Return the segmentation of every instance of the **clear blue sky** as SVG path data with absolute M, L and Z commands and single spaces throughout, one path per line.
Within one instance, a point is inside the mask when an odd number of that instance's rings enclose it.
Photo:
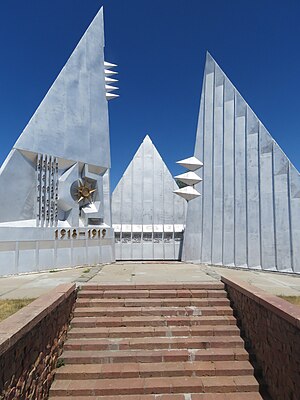
M 195 0 L 40 0 L 7 0 L 0 2 L 0 45 L 1 51 L 0 74 L 0 165 L 5 158 L 99 8 L 104 4 L 106 43 L 106 60 L 119 64 L 120 98 L 110 102 L 110 126 L 112 157 L 112 188 L 116 185 L 144 137 L 148 132 L 173 175 L 183 171 L 174 164 L 176 160 L 192 155 L 194 144 L 205 55 L 206 49 L 210 52 L 297 168 L 300 169 L 300 51 L 300 2 L 296 0 L 277 1 L 265 0 L 217 0 L 213 1 Z

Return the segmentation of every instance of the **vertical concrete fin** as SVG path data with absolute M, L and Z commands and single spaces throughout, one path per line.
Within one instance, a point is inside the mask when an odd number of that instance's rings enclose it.
M 235 225 L 234 229 L 235 235 L 235 266 L 247 266 L 247 224 L 246 201 L 246 150 L 246 103 L 239 93 L 236 90 L 235 97 L 235 147 L 235 173 L 234 171 L 235 179 L 235 219 L 234 217 Z
M 223 211 L 223 135 L 224 113 L 224 75 L 219 67 L 216 64 L 215 69 L 214 107 L 213 136 L 213 183 L 213 210 L 212 233 L 212 257 L 211 259 L 213 264 L 222 264 L 223 254 L 222 255 L 223 250 L 221 244 L 223 240 L 223 219 L 219 217 L 221 216 Z
M 299 273 L 300 273 L 300 219 L 300 175 L 294 166 L 290 164 L 289 167 L 289 182 L 290 204 L 290 217 L 291 229 L 292 253 L 293 271 Z
M 277 269 L 292 272 L 291 236 L 290 217 L 289 184 L 288 167 L 289 169 L 289 161 L 279 146 L 274 141 L 273 146 L 273 170 L 274 174 L 273 178 L 274 184 L 274 208 L 275 226 L 276 248 L 276 257 Z
M 246 187 L 247 185 L 247 242 L 248 264 L 249 268 L 260 268 L 261 264 L 261 238 L 260 227 L 261 223 L 260 208 L 260 183 L 259 152 L 259 120 L 250 108 L 251 107 L 247 106 L 247 140 L 246 144 L 247 152 L 247 164 L 246 168 L 247 174 Z

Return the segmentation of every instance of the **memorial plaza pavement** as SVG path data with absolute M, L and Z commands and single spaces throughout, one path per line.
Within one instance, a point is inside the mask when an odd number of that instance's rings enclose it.
M 122 261 L 111 264 L 94 266 L 87 267 L 87 266 L 62 270 L 26 274 L 15 276 L 0 277 L 0 299 L 31 298 L 35 298 L 47 292 L 56 286 L 62 283 L 76 282 L 77 286 L 84 282 L 95 283 L 141 283 L 145 284 L 156 283 L 204 282 L 213 281 L 221 276 L 238 279 L 247 282 L 275 295 L 300 296 L 300 276 L 270 272 L 238 269 L 200 265 L 178 262 L 126 262 Z

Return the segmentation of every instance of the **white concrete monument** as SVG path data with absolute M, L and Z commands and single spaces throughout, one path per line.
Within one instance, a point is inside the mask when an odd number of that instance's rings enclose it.
M 111 92 L 117 88 L 108 85 L 117 80 L 110 78 L 116 65 L 104 62 L 103 10 L 101 9 L 92 22 L 7 157 L 0 170 L 0 186 L 5 193 L 0 210 L 0 275 L 13 274 L 94 263 L 110 262 L 114 260 L 114 241 L 111 223 L 109 184 L 110 155 L 108 111 L 108 100 L 114 97 Z
M 200 172 L 203 182 L 196 185 L 202 196 L 188 203 L 186 229 L 184 238 L 183 261 L 277 271 L 300 273 L 300 175 L 254 113 L 211 56 L 207 54 L 201 99 L 195 150 L 195 156 L 203 161 L 203 167 Z
M 178 260 L 181 256 L 182 242 L 186 208 L 186 201 L 172 193 L 178 187 L 171 174 L 148 135 L 147 135 L 126 170 L 114 191 L 112 197 L 112 221 L 115 228 L 116 250 L 116 259 L 123 260 L 164 260 Z

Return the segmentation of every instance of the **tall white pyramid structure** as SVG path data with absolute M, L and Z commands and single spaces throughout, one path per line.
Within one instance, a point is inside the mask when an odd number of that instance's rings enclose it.
M 133 259 L 139 260 L 144 259 L 167 259 L 171 260 L 180 259 L 184 224 L 185 223 L 186 203 L 172 192 L 178 187 L 167 167 L 148 135 L 147 134 L 112 194 L 112 218 L 116 241 L 116 259 L 128 260 Z
M 188 203 L 186 228 L 184 240 L 183 261 L 277 271 L 300 273 L 300 175 L 276 142 L 211 56 L 207 53 L 203 83 L 194 156 L 203 161 L 204 165 L 201 171 L 203 182 L 196 185 L 202 196 Z
M 0 275 L 17 273 L 84 264 L 105 262 L 114 260 L 114 243 L 110 208 L 109 185 L 110 154 L 107 91 L 106 85 L 107 75 L 104 57 L 103 9 L 101 9 L 90 25 L 17 141 L 0 170 L 0 187 L 5 189 L 5 197 L 0 209 Z M 115 66 L 109 63 L 109 68 Z

